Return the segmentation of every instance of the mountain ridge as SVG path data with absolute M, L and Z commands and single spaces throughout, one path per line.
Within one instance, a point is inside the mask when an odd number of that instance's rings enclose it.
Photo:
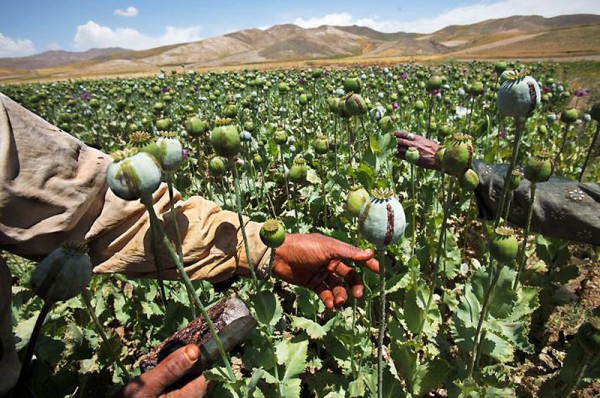
M 600 41 L 589 39 L 600 35 L 600 14 L 575 14 L 546 18 L 534 15 L 510 17 L 486 20 L 473 24 L 448 26 L 429 34 L 399 32 L 387 33 L 363 26 L 338 26 L 324 25 L 313 28 L 303 28 L 293 24 L 274 25 L 266 29 L 250 28 L 193 42 L 176 44 L 138 51 L 119 48 L 93 49 L 81 53 L 62 51 L 52 51 L 27 57 L 0 58 L 0 68 L 18 74 L 56 75 L 67 76 L 82 74 L 147 72 L 161 67 L 185 64 L 197 68 L 209 68 L 248 64 L 274 63 L 317 60 L 348 60 L 357 61 L 399 57 L 478 58 L 509 57 L 600 57 Z

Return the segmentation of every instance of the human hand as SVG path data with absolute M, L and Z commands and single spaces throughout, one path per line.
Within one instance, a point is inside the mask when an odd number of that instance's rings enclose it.
M 430 169 L 439 170 L 439 168 L 435 163 L 435 155 L 439 146 L 434 141 L 430 140 L 416 134 L 405 131 L 397 131 L 393 134 L 398 138 L 397 149 L 397 156 L 403 160 L 409 147 L 415 147 L 419 151 L 420 157 L 416 164 L 418 166 Z M 412 133 L 412 136 L 408 135 Z M 408 138 L 412 137 L 412 139 Z
M 275 256 L 272 268 L 274 275 L 289 283 L 308 288 L 316 292 L 327 308 L 339 307 L 347 301 L 348 296 L 344 282 L 350 287 L 353 297 L 358 298 L 362 297 L 363 291 L 362 279 L 356 270 L 341 261 L 346 260 L 364 262 L 369 269 L 375 272 L 379 273 L 379 265 L 372 250 L 362 250 L 346 243 L 320 234 L 288 234 L 283 245 L 275 249 Z
M 154 368 L 143 374 L 137 377 L 128 383 L 112 397 L 117 398 L 145 398 L 162 397 L 166 398 L 187 397 L 204 397 L 207 391 L 208 383 L 202 375 L 191 380 L 178 388 L 170 390 L 169 387 L 181 380 L 198 360 L 200 356 L 200 350 L 198 346 L 194 344 L 190 344 L 175 351 L 162 361 Z

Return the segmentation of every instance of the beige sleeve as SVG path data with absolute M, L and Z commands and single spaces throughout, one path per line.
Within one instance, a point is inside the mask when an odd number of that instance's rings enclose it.
M 152 250 L 148 215 L 140 201 L 123 201 L 111 193 L 105 182 L 105 171 L 111 157 L 85 145 L 73 137 L 35 115 L 0 93 L 0 248 L 38 261 L 65 240 L 84 240 L 88 242 L 95 273 L 119 272 L 134 277 L 156 277 L 156 266 Z M 222 210 L 215 204 L 197 196 L 184 201 L 176 192 L 176 211 L 179 229 L 182 236 L 185 269 L 193 279 L 205 279 L 216 282 L 237 274 L 247 275 L 249 271 L 237 214 Z M 258 233 L 261 225 L 244 219 L 253 264 L 263 266 L 267 259 L 267 249 L 261 242 Z M 154 208 L 164 223 L 169 238 L 174 236 L 166 185 L 162 184 L 154 195 Z M 176 268 L 161 243 L 159 247 L 159 262 L 164 270 L 164 278 L 177 279 Z

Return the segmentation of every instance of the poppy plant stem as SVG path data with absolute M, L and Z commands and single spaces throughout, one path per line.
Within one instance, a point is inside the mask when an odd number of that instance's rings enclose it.
M 188 292 L 193 298 L 195 303 L 203 317 L 216 344 L 226 368 L 231 382 L 235 382 L 236 378 L 230 363 L 229 358 L 225 350 L 221 340 L 204 306 L 196 293 L 191 281 L 172 245 L 166 235 L 161 222 L 158 218 L 154 209 L 149 201 L 143 201 L 149 214 L 152 228 L 156 229 L 157 236 L 161 236 L 164 244 L 168 251 L 170 256 L 175 264 Z

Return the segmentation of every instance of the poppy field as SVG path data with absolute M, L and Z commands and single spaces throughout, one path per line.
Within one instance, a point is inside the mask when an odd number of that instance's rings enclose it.
M 152 348 L 223 298 L 235 295 L 246 303 L 258 324 L 243 343 L 218 360 L 204 375 L 215 382 L 209 397 L 552 397 L 593 396 L 600 392 L 600 300 L 597 296 L 600 280 L 598 247 L 585 243 L 597 230 L 576 231 L 576 242 L 544 236 L 531 226 L 536 191 L 556 176 L 583 182 L 600 182 L 599 144 L 600 98 L 591 90 L 571 84 L 568 63 L 460 62 L 274 70 L 245 70 L 200 73 L 180 65 L 148 77 L 81 80 L 1 86 L 1 92 L 85 143 L 108 153 L 120 152 L 113 165 L 144 152 L 161 158 L 159 177 L 187 198 L 198 194 L 225 209 L 264 223 L 264 241 L 277 246 L 282 233 L 320 233 L 376 252 L 383 271 L 380 275 L 354 263 L 365 285 L 362 299 L 349 298 L 344 306 L 329 310 L 314 292 L 281 281 L 269 275 L 235 279 L 223 284 L 128 278 L 118 275 L 93 275 L 85 293 L 52 305 L 38 338 L 30 368 L 32 391 L 39 396 L 106 396 L 140 373 L 140 360 Z M 16 257 L 8 257 L 13 279 L 13 316 L 20 353 L 23 357 L 44 301 L 32 292 L 30 281 L 35 264 Z M 507 182 L 497 194 L 497 213 L 483 218 L 474 192 L 481 181 L 471 165 L 478 160 L 489 165 L 508 164 Z M 412 132 L 443 145 L 436 155 L 439 170 L 420 167 L 420 153 L 410 149 L 398 156 L 397 131 Z M 522 216 L 526 222 L 519 227 L 507 221 L 513 190 L 528 185 L 530 202 Z M 378 219 L 381 205 L 396 212 L 392 230 Z M 112 191 L 129 188 L 108 183 Z M 142 188 L 132 200 L 144 199 Z M 174 259 L 179 244 L 171 242 Z

